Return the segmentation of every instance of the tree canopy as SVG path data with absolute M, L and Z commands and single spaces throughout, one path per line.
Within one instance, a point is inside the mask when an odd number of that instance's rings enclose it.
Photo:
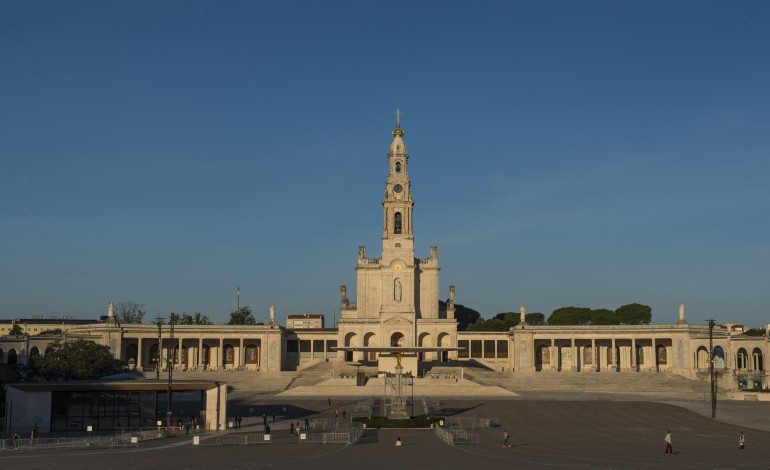
M 117 373 L 122 369 L 120 362 L 115 360 L 109 347 L 98 345 L 94 342 L 80 339 L 64 343 L 57 341 L 52 344 L 44 355 L 36 358 L 34 364 L 36 375 L 46 380 L 94 379 Z
M 180 314 L 176 314 L 172 312 L 170 315 L 170 323 L 174 324 L 183 325 L 211 325 L 213 324 L 206 315 L 202 315 L 199 311 L 192 315 L 185 313 Z
M 614 311 L 607 309 L 594 309 L 583 307 L 564 307 L 554 310 L 548 320 L 548 325 L 616 325 L 620 324 L 631 325 L 649 324 L 651 320 L 651 308 L 645 305 L 635 303 L 622 306 Z
M 467 330 L 468 326 L 478 321 L 481 317 L 479 312 L 471 308 L 469 308 L 461 304 L 455 304 L 455 318 L 458 323 L 457 331 L 463 331 Z M 440 309 L 446 308 L 446 303 L 440 302 Z
M 144 304 L 138 304 L 132 301 L 125 301 L 123 302 L 119 302 L 116 307 L 116 320 L 120 323 L 136 324 L 141 323 L 146 313 Z
M 24 334 L 24 333 L 21 327 L 18 323 L 15 323 L 11 328 L 9 331 L 8 335 L 13 336 L 19 336 Z
M 227 325 L 254 325 L 258 323 L 252 313 L 250 306 L 244 306 L 230 312 L 230 317 Z

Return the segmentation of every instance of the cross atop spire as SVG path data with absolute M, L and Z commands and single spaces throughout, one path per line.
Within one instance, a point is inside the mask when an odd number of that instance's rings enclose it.
M 400 128 L 400 117 L 403 113 L 399 111 L 401 110 L 397 108 L 397 110 L 394 114 L 396 115 L 397 120 L 397 124 Z

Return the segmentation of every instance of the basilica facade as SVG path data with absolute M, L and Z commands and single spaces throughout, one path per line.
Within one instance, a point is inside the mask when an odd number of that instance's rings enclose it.
M 675 373 L 691 378 L 703 377 L 712 362 L 721 375 L 731 379 L 720 383 L 726 387 L 768 387 L 763 359 L 770 350 L 768 335 L 748 338 L 730 324 L 716 326 L 711 332 L 708 326 L 687 324 L 683 305 L 670 324 L 653 325 L 573 326 L 526 325 L 522 308 L 522 323 L 506 332 L 458 332 L 454 306 L 455 288 L 449 285 L 446 308 L 440 308 L 438 248 L 432 246 L 426 258 L 418 258 L 415 252 L 414 202 L 409 174 L 409 157 L 401 126 L 397 122 L 388 152 L 382 211 L 382 247 L 378 257 L 368 257 L 364 246 L 357 248 L 355 299 L 349 298 L 347 285 L 340 286 L 340 317 L 336 326 L 324 328 L 323 320 L 304 315 L 291 316 L 291 328 L 271 321 L 268 325 L 178 325 L 118 324 L 110 312 L 100 321 L 35 321 L 25 324 L 24 335 L 6 336 L 13 321 L 0 321 L 0 349 L 0 363 L 24 363 L 37 354 L 43 354 L 50 341 L 82 337 L 110 347 L 116 357 L 141 372 L 160 371 L 169 365 L 176 370 L 242 370 L 256 373 L 303 369 L 322 362 L 377 361 L 376 352 L 351 350 L 344 348 L 401 346 L 435 348 L 435 352 L 420 353 L 418 374 L 439 363 L 473 362 L 504 373 Z M 33 330 L 44 330 L 63 329 L 62 336 L 36 336 Z

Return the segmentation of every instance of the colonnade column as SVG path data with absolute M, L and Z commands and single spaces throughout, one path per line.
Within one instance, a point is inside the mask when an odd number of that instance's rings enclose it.
M 580 368 L 578 368 L 579 358 L 577 352 L 574 338 L 572 338 L 571 341 L 571 346 L 573 358 L 571 368 L 572 371 L 576 371 Z
M 245 361 L 244 342 L 242 336 L 240 339 L 239 353 L 238 356 L 238 363 L 236 367 L 241 367 L 245 365 Z
M 631 368 L 636 371 L 637 361 L 636 345 L 635 338 L 631 338 Z
M 594 371 L 598 371 L 599 369 L 598 363 L 599 355 L 597 349 L 596 351 L 595 338 L 592 338 L 591 341 L 592 366 Z
M 183 341 L 181 337 L 180 337 L 178 341 L 178 345 L 177 358 L 176 360 L 180 368 L 184 368 L 183 367 L 185 364 L 182 363 L 182 355 L 183 349 L 182 351 Z
M 137 340 L 137 348 L 136 369 L 138 370 L 142 370 L 143 372 L 144 367 L 142 362 L 143 358 L 142 349 L 143 345 L 142 344 L 142 339 L 140 336 Z
M 618 359 L 617 354 L 616 341 L 614 337 L 613 336 L 611 343 L 611 350 L 612 366 L 615 372 L 616 371 L 618 370 L 617 364 L 618 366 Z
M 555 341 L 556 340 L 552 338 L 551 340 L 551 344 L 550 349 L 551 353 L 549 359 L 549 364 L 551 371 L 555 371 L 556 369 L 555 360 L 556 361 L 557 361 L 556 356 Z M 557 362 L 556 362 L 557 365 L 559 363 Z

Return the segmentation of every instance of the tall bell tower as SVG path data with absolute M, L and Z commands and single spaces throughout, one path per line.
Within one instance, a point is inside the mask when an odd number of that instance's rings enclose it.
M 385 195 L 382 203 L 383 209 L 382 261 L 385 265 L 397 258 L 412 260 L 414 256 L 414 240 L 412 218 L 414 202 L 411 193 L 411 186 L 408 175 L 408 156 L 403 137 L 405 133 L 397 122 L 396 128 L 392 131 L 394 138 L 391 144 L 388 159 L 389 170 L 385 188 Z

